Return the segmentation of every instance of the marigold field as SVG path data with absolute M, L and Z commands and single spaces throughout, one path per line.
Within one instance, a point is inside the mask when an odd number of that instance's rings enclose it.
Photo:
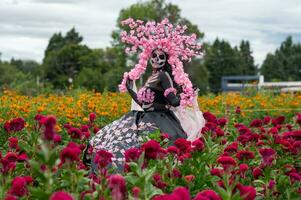
M 165 134 L 151 133 L 150 139 L 139 148 L 132 148 L 125 152 L 126 161 L 124 171 L 116 173 L 116 169 L 109 167 L 113 155 L 103 150 L 96 153 L 95 162 L 99 165 L 97 174 L 90 173 L 90 168 L 83 163 L 83 154 L 85 150 L 91 155 L 91 149 L 85 149 L 88 139 L 96 133 L 100 128 L 125 114 L 130 109 L 131 99 L 126 94 L 71 91 L 65 95 L 43 95 L 32 97 L 20 95 L 11 91 L 3 91 L 0 96 L 0 199 L 10 200 L 19 199 L 42 199 L 61 200 L 84 199 L 108 199 L 119 200 L 123 199 L 186 200 L 218 200 L 289 199 L 293 200 L 301 199 L 301 94 L 279 94 L 257 93 L 249 96 L 232 93 L 221 95 L 212 95 L 200 96 L 198 101 L 206 121 L 206 125 L 201 131 L 202 137 L 192 142 L 180 138 L 171 146 Z

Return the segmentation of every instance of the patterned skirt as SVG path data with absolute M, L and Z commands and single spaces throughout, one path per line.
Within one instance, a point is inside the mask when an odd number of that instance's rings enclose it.
M 128 149 L 134 147 L 139 147 L 143 141 L 143 137 L 147 136 L 147 134 L 155 131 L 159 129 L 162 132 L 168 134 L 171 142 L 172 142 L 179 138 L 187 138 L 186 134 L 182 128 L 177 118 L 172 111 L 165 110 L 163 111 L 152 111 L 148 112 L 142 111 L 132 111 L 124 115 L 120 118 L 107 125 L 100 130 L 90 141 L 90 145 L 92 146 L 93 150 L 91 166 L 93 171 L 95 171 L 97 167 L 93 161 L 95 154 L 98 150 L 104 150 L 108 151 L 112 153 L 114 157 L 112 159 L 113 163 L 119 170 L 123 170 L 124 160 L 124 152 Z

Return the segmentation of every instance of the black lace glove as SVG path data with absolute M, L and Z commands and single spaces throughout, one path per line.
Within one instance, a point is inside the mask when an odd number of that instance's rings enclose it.
M 173 83 L 171 78 L 169 74 L 166 72 L 162 71 L 159 76 L 160 76 L 161 85 L 164 91 L 165 90 L 169 88 L 173 87 Z M 171 92 L 172 93 L 169 93 L 166 97 L 167 100 L 169 104 L 175 107 L 180 105 L 180 100 L 179 96 L 178 96 L 175 94 Z
M 133 100 L 139 105 L 142 106 L 141 102 L 139 102 L 137 98 L 137 94 L 133 89 L 133 80 L 132 80 L 128 78 L 126 82 L 126 87 Z

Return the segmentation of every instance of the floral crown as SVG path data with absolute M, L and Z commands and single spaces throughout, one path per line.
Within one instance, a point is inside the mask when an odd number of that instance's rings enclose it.
M 129 18 L 121 22 L 121 24 L 129 26 L 130 32 L 124 31 L 120 32 L 121 41 L 132 46 L 125 49 L 126 53 L 135 53 L 139 49 L 142 51 L 139 55 L 139 61 L 130 72 L 125 72 L 123 79 L 119 86 L 120 92 L 126 92 L 126 81 L 128 77 L 132 80 L 137 80 L 145 72 L 147 65 L 147 61 L 151 56 L 153 49 L 160 49 L 168 54 L 168 62 L 171 66 L 175 82 L 182 87 L 182 92 L 180 95 L 181 100 L 180 105 L 183 106 L 191 106 L 195 95 L 192 83 L 189 79 L 188 74 L 185 73 L 183 67 L 183 61 L 190 61 L 193 56 L 200 55 L 202 54 L 201 49 L 201 44 L 197 43 L 197 39 L 195 33 L 189 36 L 184 34 L 188 26 L 181 26 L 179 25 L 175 26 L 170 23 L 167 18 L 158 23 L 151 21 L 145 22 L 140 20 L 136 20 Z

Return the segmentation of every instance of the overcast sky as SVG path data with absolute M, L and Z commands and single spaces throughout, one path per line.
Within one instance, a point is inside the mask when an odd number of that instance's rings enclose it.
M 54 32 L 65 32 L 74 26 L 83 36 L 85 43 L 92 48 L 99 48 L 109 46 L 111 41 L 110 34 L 116 25 L 116 21 L 120 10 L 138 1 L 136 0 L 0 0 L 0 52 L 2 52 L 2 59 L 8 60 L 12 57 L 41 61 L 49 39 Z M 256 63 L 260 65 L 268 52 L 273 52 L 288 35 L 292 35 L 295 42 L 301 42 L 301 0 L 167 0 L 167 2 L 171 2 L 178 5 L 182 11 L 182 16 L 188 18 L 192 23 L 197 24 L 200 30 L 205 33 L 205 41 L 212 41 L 217 37 L 230 41 L 232 45 L 237 45 L 243 39 L 250 41 Z

